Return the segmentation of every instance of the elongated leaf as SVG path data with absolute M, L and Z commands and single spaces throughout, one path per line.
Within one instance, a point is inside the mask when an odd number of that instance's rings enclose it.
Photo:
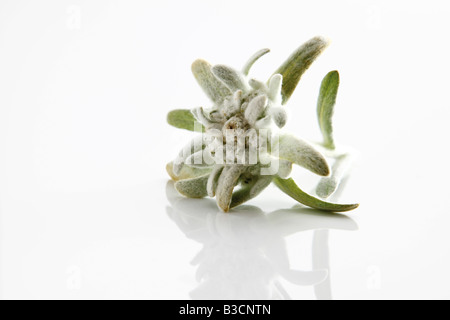
M 294 91 L 301 77 L 314 61 L 324 50 L 328 45 L 328 41 L 321 37 L 315 37 L 304 44 L 295 51 L 280 67 L 274 74 L 280 74 L 283 76 L 282 91 L 282 101 L 285 105 Z
M 273 179 L 273 176 L 259 176 L 256 180 L 249 184 L 244 186 L 240 189 L 233 193 L 232 199 L 231 201 L 230 208 L 233 208 L 242 204 L 254 198 L 260 194 L 263 190 L 269 186 Z
M 306 141 L 299 139 L 291 135 L 280 135 L 272 147 L 272 154 L 282 159 L 284 159 L 301 166 L 321 176 L 328 176 L 330 172 L 328 164 L 324 156 Z
M 198 59 L 193 63 L 191 68 L 194 76 L 198 83 L 201 87 L 205 93 L 211 100 L 217 104 L 221 104 L 225 98 L 231 94 L 230 90 L 220 81 L 215 77 L 211 70 L 211 66 L 206 60 Z
M 322 82 L 319 95 L 317 107 L 317 111 L 319 124 L 323 137 L 324 141 L 324 146 L 329 149 L 335 149 L 333 134 L 332 119 L 334 111 L 334 107 L 336 102 L 336 97 L 338 92 L 339 84 L 340 80 L 338 71 L 332 71 L 326 75 Z
M 323 201 L 312 196 L 302 191 L 296 184 L 293 179 L 282 179 L 277 177 L 273 180 L 275 185 L 279 188 L 285 193 L 297 201 L 307 206 L 317 209 L 325 211 L 336 212 L 345 212 L 353 210 L 357 208 L 360 204 L 335 204 Z
M 167 122 L 171 125 L 177 128 L 184 129 L 191 131 L 195 131 L 195 123 L 197 122 L 198 127 L 201 128 L 203 133 L 205 130 L 204 126 L 198 122 L 196 120 L 190 110 L 184 109 L 178 109 L 176 110 L 170 111 L 167 116 Z
M 263 56 L 269 52 L 270 52 L 270 49 L 261 49 L 249 58 L 249 59 L 244 66 L 242 70 L 242 73 L 247 76 L 248 75 L 251 68 L 256 61 Z
M 166 170 L 169 175 L 172 179 L 172 180 L 176 181 L 195 178 L 209 173 L 211 170 L 211 168 L 195 168 L 187 166 L 183 166 L 178 176 L 173 172 L 173 162 L 171 162 L 166 165 Z
M 175 187 L 178 192 L 183 195 L 189 198 L 202 198 L 207 196 L 207 182 L 210 174 L 207 174 L 202 176 L 190 179 L 180 180 L 175 183 Z
M 235 70 L 227 66 L 223 65 L 215 65 L 211 69 L 214 75 L 226 85 L 233 93 L 238 90 L 243 90 L 241 91 L 246 92 L 249 90 L 249 86 L 246 81 L 242 74 Z

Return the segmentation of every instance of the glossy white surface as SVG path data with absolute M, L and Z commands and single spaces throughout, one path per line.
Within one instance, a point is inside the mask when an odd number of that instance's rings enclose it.
M 251 1 L 46 1 L 1 1 L 0 6 L 0 205 L 1 212 L 0 298 L 60 299 L 107 298 L 169 299 L 183 298 L 374 299 L 450 299 L 450 249 L 448 189 L 448 120 L 450 116 L 448 82 L 450 46 L 446 42 L 450 9 L 446 1 L 393 1 Z M 337 140 L 358 149 L 362 155 L 338 201 L 359 201 L 362 207 L 346 216 L 325 215 L 298 206 L 274 187 L 267 189 L 259 198 L 229 214 L 219 213 L 212 199 L 196 200 L 184 199 L 176 194 L 163 169 L 192 133 L 177 131 L 164 124 L 169 109 L 193 107 L 209 103 L 190 73 L 190 65 L 197 57 L 238 67 L 256 50 L 269 46 L 273 51 L 254 66 L 253 75 L 264 80 L 299 44 L 318 33 L 334 39 L 331 48 L 309 69 L 290 102 L 288 131 L 312 140 L 320 138 L 315 118 L 315 104 L 321 79 L 329 70 L 340 69 L 341 85 L 335 119 Z M 301 186 L 310 191 L 316 180 L 299 168 L 293 173 Z

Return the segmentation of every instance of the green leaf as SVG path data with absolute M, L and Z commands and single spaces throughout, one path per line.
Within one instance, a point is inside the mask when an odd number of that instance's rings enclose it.
M 276 177 L 274 180 L 275 185 L 279 188 L 285 193 L 297 201 L 309 207 L 325 211 L 336 212 L 344 212 L 353 210 L 357 208 L 360 204 L 335 204 L 323 201 L 312 196 L 302 191 L 296 184 L 293 179 L 283 179 Z
M 175 187 L 178 192 L 183 195 L 189 198 L 202 198 L 208 196 L 206 187 L 209 176 L 208 174 L 202 176 L 190 179 L 180 180 L 175 183 Z
M 191 69 L 194 76 L 198 83 L 205 93 L 211 100 L 217 104 L 221 104 L 225 98 L 231 94 L 230 90 L 219 80 L 215 77 L 211 70 L 211 65 L 206 61 L 201 59 L 197 59 L 192 65 Z
M 248 75 L 251 68 L 256 61 L 263 56 L 269 52 L 270 52 L 270 49 L 261 49 L 249 58 L 249 59 L 244 66 L 242 70 L 242 73 L 247 76 Z
M 197 123 L 198 127 L 201 128 L 203 133 L 205 130 L 204 126 L 198 122 L 196 120 L 190 110 L 184 109 L 178 109 L 176 110 L 170 111 L 167 116 L 167 122 L 171 125 L 177 128 L 184 129 L 192 131 L 195 131 L 195 123 Z
M 304 44 L 297 49 L 280 67 L 274 74 L 280 74 L 283 76 L 282 91 L 282 101 L 285 105 L 293 93 L 304 72 L 309 68 L 314 61 L 324 50 L 328 45 L 328 41 L 321 37 L 315 37 Z
M 332 118 L 340 81 L 340 79 L 338 71 L 332 71 L 326 75 L 322 82 L 318 99 L 317 110 L 319 124 L 323 137 L 324 141 L 323 146 L 334 151 L 335 147 L 333 136 Z
M 297 138 L 291 135 L 281 135 L 274 139 L 275 143 L 272 147 L 272 154 L 282 159 L 284 159 L 301 166 L 311 171 L 312 172 L 322 176 L 327 176 L 331 173 L 327 162 L 324 156 L 311 145 L 305 141 Z

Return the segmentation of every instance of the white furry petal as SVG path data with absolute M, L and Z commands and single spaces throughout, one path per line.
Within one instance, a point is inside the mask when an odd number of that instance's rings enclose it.
M 226 166 L 223 170 L 220 176 L 217 187 L 216 194 L 216 198 L 219 208 L 225 212 L 229 212 L 233 191 L 237 183 L 239 178 L 244 170 L 244 166 L 232 165 L 230 166 Z
M 281 104 L 281 96 L 282 82 L 283 78 L 281 74 L 275 74 L 270 78 L 269 85 L 269 98 L 275 105 Z
M 223 65 L 215 65 L 211 70 L 216 77 L 220 80 L 233 92 L 239 90 L 243 90 L 241 91 L 246 92 L 250 90 L 243 75 L 235 70 L 227 66 Z
M 252 100 L 249 104 L 245 111 L 245 117 L 250 124 L 254 125 L 258 119 L 262 117 L 263 114 L 268 103 L 268 100 L 266 95 L 260 95 Z
M 210 175 L 207 184 L 207 190 L 208 194 L 210 197 L 214 197 L 217 187 L 219 179 L 220 176 L 223 170 L 223 165 L 216 165 Z

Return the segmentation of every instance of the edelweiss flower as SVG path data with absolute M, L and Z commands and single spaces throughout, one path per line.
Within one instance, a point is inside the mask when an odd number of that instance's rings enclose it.
M 216 197 L 218 206 L 225 212 L 255 197 L 273 181 L 283 191 L 302 203 L 315 208 L 331 211 L 346 211 L 356 208 L 358 205 L 337 205 L 322 201 L 301 191 L 289 176 L 293 163 L 301 166 L 319 175 L 326 177 L 330 176 L 330 169 L 324 156 L 311 144 L 290 135 L 285 135 L 274 132 L 286 125 L 287 115 L 284 106 L 293 92 L 302 75 L 327 46 L 327 41 L 317 37 L 304 44 L 271 76 L 267 84 L 248 77 L 249 72 L 254 63 L 270 50 L 264 49 L 259 51 L 250 58 L 240 72 L 223 64 L 212 66 L 204 60 L 198 60 L 193 63 L 192 70 L 197 81 L 213 103 L 209 108 L 198 108 L 191 110 L 176 110 L 169 113 L 168 122 L 176 127 L 191 130 L 197 129 L 201 134 L 184 147 L 174 161 L 167 166 L 168 173 L 176 181 L 175 186 L 180 193 L 188 197 L 199 198 L 207 196 Z M 324 137 L 324 149 L 334 157 L 343 155 L 333 151 L 334 145 L 332 134 L 331 120 L 339 79 L 337 72 L 332 72 L 323 80 L 319 102 L 319 121 Z M 321 182 L 322 194 L 331 195 L 337 187 L 340 179 L 335 174 Z M 239 185 L 239 190 L 234 190 Z

